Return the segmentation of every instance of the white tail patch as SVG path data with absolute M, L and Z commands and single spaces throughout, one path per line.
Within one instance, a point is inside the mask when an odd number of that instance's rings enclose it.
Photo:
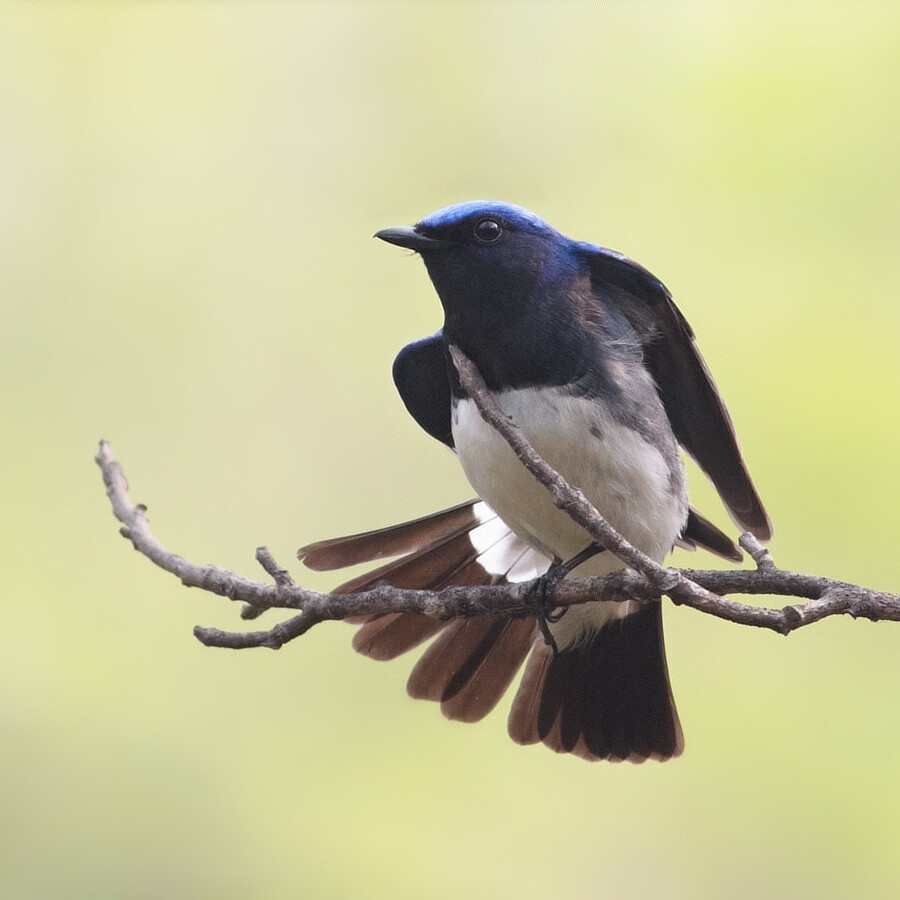
M 469 538 L 478 555 L 478 562 L 490 575 L 505 576 L 508 581 L 516 582 L 530 580 L 537 577 L 547 569 L 549 560 L 536 551 L 527 543 L 517 536 L 486 502 L 478 502 L 473 508 L 476 519 L 481 523 L 469 532 Z

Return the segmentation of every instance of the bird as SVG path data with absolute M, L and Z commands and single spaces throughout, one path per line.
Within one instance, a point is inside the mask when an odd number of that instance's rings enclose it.
M 701 547 L 737 563 L 742 554 L 730 537 L 689 505 L 681 447 L 710 478 L 735 524 L 766 542 L 773 528 L 749 474 L 730 417 L 689 326 L 663 283 L 637 262 L 614 250 L 569 238 L 527 209 L 502 201 L 468 201 L 437 210 L 412 226 L 385 228 L 374 236 L 420 255 L 443 309 L 442 329 L 402 348 L 394 361 L 392 376 L 404 406 L 423 430 L 454 451 L 477 498 L 414 521 L 304 546 L 297 555 L 312 570 L 332 570 L 389 558 L 394 560 L 338 586 L 336 593 L 360 591 L 381 581 L 400 587 L 438 589 L 446 586 L 520 582 L 545 577 L 558 560 L 574 562 L 566 577 L 604 575 L 624 568 L 622 562 L 603 548 L 559 508 L 480 413 L 460 383 L 448 349 L 454 344 L 476 365 L 494 402 L 515 422 L 541 457 L 583 494 L 623 537 L 658 563 L 676 546 Z M 519 744 L 537 744 L 592 761 L 663 761 L 680 755 L 685 743 L 666 668 L 661 603 L 623 600 L 592 601 L 544 616 L 507 617 L 486 614 L 449 621 L 403 612 L 355 619 L 354 649 L 376 660 L 390 660 L 431 640 L 409 675 L 409 695 L 438 702 L 448 719 L 478 722 L 496 706 L 525 665 L 507 720 L 509 735 Z

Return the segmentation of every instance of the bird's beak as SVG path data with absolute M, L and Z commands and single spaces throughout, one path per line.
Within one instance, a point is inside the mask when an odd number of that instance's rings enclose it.
M 444 248 L 451 246 L 453 242 L 429 237 L 416 230 L 415 226 L 401 226 L 379 230 L 374 236 L 389 243 L 419 252 Z

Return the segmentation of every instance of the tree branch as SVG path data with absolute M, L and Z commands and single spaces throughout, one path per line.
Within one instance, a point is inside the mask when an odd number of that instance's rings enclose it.
M 475 367 L 453 347 L 462 385 L 486 419 L 503 435 L 532 474 L 549 490 L 557 506 L 567 511 L 588 533 L 631 567 L 602 577 L 565 579 L 555 587 L 553 603 L 562 607 L 593 601 L 630 599 L 651 602 L 666 594 L 675 602 L 732 622 L 766 628 L 784 634 L 837 613 L 866 619 L 900 621 L 900 596 L 818 576 L 778 570 L 769 553 L 751 533 L 742 534 L 740 543 L 756 562 L 756 570 L 697 570 L 664 568 L 627 543 L 577 491 L 570 486 L 536 454 L 517 427 L 493 404 Z M 204 645 L 230 648 L 265 647 L 276 649 L 323 621 L 395 612 L 413 612 L 444 619 L 491 613 L 516 617 L 532 613 L 531 582 L 488 586 L 452 586 L 439 591 L 399 589 L 383 583 L 356 594 L 329 595 L 299 587 L 264 546 L 257 549 L 256 559 L 275 584 L 262 584 L 216 566 L 195 564 L 166 548 L 152 534 L 144 505 L 132 503 L 123 471 L 107 442 L 101 442 L 97 458 L 115 517 L 122 523 L 121 534 L 132 542 L 135 549 L 189 587 L 195 587 L 245 603 L 241 616 L 249 620 L 272 608 L 295 610 L 297 614 L 266 631 L 235 633 L 197 626 L 193 633 Z M 788 596 L 808 601 L 776 609 L 747 605 L 728 598 L 730 594 Z
M 506 440 L 526 468 L 548 490 L 556 506 L 570 515 L 592 538 L 630 567 L 603 577 L 565 579 L 554 588 L 553 604 L 562 607 L 598 600 L 652 602 L 667 594 L 674 602 L 735 623 L 765 628 L 784 634 L 832 615 L 846 614 L 859 619 L 900 621 L 900 596 L 828 578 L 779 570 L 765 547 L 748 531 L 741 536 L 740 543 L 756 563 L 756 570 L 696 570 L 662 567 L 624 539 L 577 489 L 571 486 L 536 453 L 521 431 L 496 405 L 475 365 L 455 346 L 449 347 L 463 390 L 472 398 L 483 418 Z M 101 441 L 97 458 L 115 517 L 124 525 L 119 532 L 157 566 L 179 577 L 183 584 L 243 602 L 242 619 L 254 619 L 270 608 L 297 610 L 298 614 L 266 631 L 235 633 L 197 626 L 193 633 L 205 645 L 239 649 L 259 646 L 277 649 L 323 621 L 408 611 L 445 619 L 487 614 L 519 616 L 533 614 L 532 582 L 486 586 L 452 586 L 439 591 L 400 589 L 383 583 L 361 593 L 333 595 L 299 587 L 265 547 L 257 548 L 256 559 L 275 584 L 259 583 L 218 567 L 197 565 L 167 549 L 151 534 L 144 504 L 134 505 L 129 497 L 127 480 L 108 443 Z M 753 606 L 729 599 L 729 594 L 789 596 L 808 601 L 778 609 Z

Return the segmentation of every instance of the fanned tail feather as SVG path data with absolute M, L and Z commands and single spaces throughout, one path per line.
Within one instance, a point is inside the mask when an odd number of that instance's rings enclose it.
M 510 619 L 488 614 L 449 622 L 414 613 L 394 613 L 349 620 L 361 625 L 352 641 L 355 650 L 376 660 L 390 660 L 434 638 L 409 675 L 408 690 L 412 697 L 437 701 L 448 718 L 469 722 L 479 721 L 497 705 L 531 651 L 510 715 L 508 728 L 513 739 L 524 744 L 542 742 L 558 752 L 572 753 L 589 760 L 622 760 L 667 759 L 680 753 L 684 743 L 666 672 L 659 603 L 635 607 L 628 615 L 610 621 L 588 640 L 554 654 L 541 638 L 532 617 Z M 484 502 L 474 500 L 412 522 L 308 545 L 297 554 L 310 569 L 330 570 L 392 557 L 398 558 L 341 584 L 334 593 L 361 592 L 381 581 L 403 588 L 439 589 L 449 585 L 475 585 L 525 580 L 539 576 L 550 562 L 515 536 Z M 733 561 L 742 555 L 732 540 L 692 508 L 678 545 L 693 549 L 700 546 Z
M 469 722 L 479 721 L 493 709 L 506 691 L 524 661 L 533 641 L 535 630 L 534 619 L 506 619 L 491 614 L 453 621 L 427 649 L 412 671 L 407 686 L 410 697 L 440 702 L 442 711 L 448 718 Z
M 315 569 L 331 569 L 403 553 L 399 558 L 342 584 L 333 593 L 347 593 L 365 590 L 380 582 L 407 588 L 439 589 L 447 585 L 477 585 L 532 579 L 543 572 L 550 562 L 516 537 L 484 502 L 471 501 L 448 510 L 401 525 L 309 545 L 298 552 L 299 558 Z M 358 652 L 380 661 L 394 658 L 437 636 L 412 671 L 407 688 L 413 697 L 436 700 L 449 718 L 472 722 L 482 719 L 501 699 L 526 658 L 535 633 L 534 618 L 508 619 L 496 616 L 480 616 L 449 622 L 413 613 L 400 613 L 354 619 L 360 625 L 352 644 Z
M 409 553 L 435 543 L 451 535 L 465 532 L 478 523 L 476 507 L 489 508 L 482 501 L 472 500 L 433 514 L 403 523 L 362 533 L 320 541 L 307 545 L 297 551 L 298 558 L 310 569 L 321 571 L 344 568 L 357 564 Z

